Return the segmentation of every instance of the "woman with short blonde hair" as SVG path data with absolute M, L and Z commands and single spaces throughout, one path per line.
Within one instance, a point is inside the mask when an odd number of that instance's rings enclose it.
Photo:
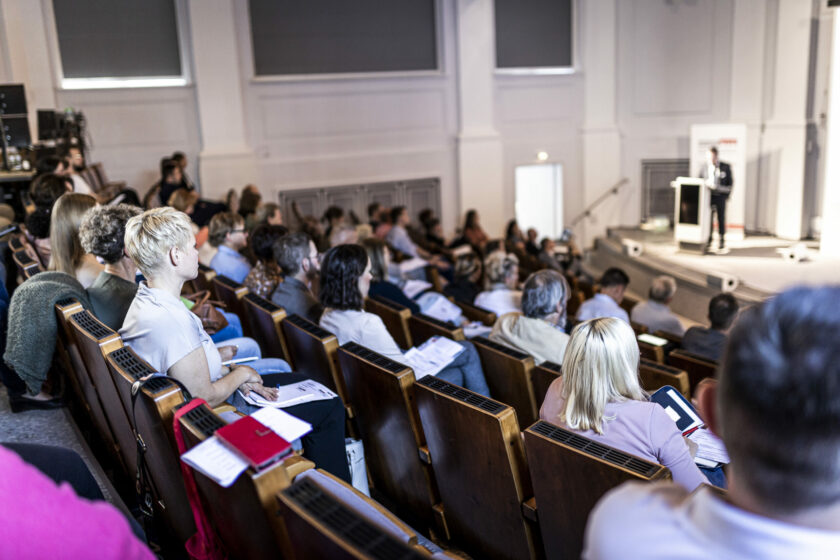
M 58 198 L 53 208 L 50 227 L 50 242 L 51 252 L 49 269 L 66 273 L 73 276 L 86 288 L 90 286 L 104 268 L 93 255 L 86 253 L 82 246 L 79 236 L 79 231 L 83 216 L 87 211 L 96 206 L 96 201 L 92 196 L 78 193 L 67 193 Z
M 633 331 L 626 322 L 615 318 L 599 318 L 583 322 L 573 330 L 562 365 L 563 376 L 552 382 L 540 411 L 540 418 L 577 432 L 584 436 L 649 461 L 661 464 L 669 468 L 675 481 L 690 490 L 707 481 L 695 464 L 688 447 L 674 421 L 660 405 L 650 402 L 638 379 L 639 349 Z

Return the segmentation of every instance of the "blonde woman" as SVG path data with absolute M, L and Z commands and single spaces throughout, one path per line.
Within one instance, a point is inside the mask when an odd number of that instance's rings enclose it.
M 516 289 L 518 282 L 518 259 L 514 254 L 509 254 L 504 251 L 495 251 L 485 259 L 484 267 L 487 289 L 476 296 L 474 303 L 475 305 L 493 312 L 499 317 L 507 313 L 521 311 L 522 292 Z
M 75 193 L 68 193 L 61 196 L 56 202 L 53 208 L 50 227 L 50 242 L 51 252 L 49 269 L 59 271 L 73 276 L 87 289 L 92 285 L 101 272 L 105 269 L 104 265 L 99 263 L 94 255 L 86 253 L 82 246 L 79 236 L 79 231 L 82 219 L 86 212 L 96 205 L 96 200 L 90 195 Z
M 647 460 L 669 467 L 675 481 L 691 491 L 707 480 L 694 462 L 688 446 L 674 422 L 660 405 L 649 402 L 638 379 L 639 351 L 633 331 L 627 323 L 615 318 L 597 318 L 582 323 L 573 330 L 562 364 L 563 376 L 551 384 L 540 412 L 541 419 L 575 431 L 582 435 Z

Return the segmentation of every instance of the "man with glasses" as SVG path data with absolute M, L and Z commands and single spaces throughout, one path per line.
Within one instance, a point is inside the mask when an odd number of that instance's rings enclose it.
M 289 234 L 280 238 L 276 243 L 274 249 L 274 256 L 284 276 L 284 281 L 279 284 L 271 297 L 272 302 L 286 310 L 287 315 L 296 314 L 318 324 L 323 310 L 322 306 L 312 292 L 312 281 L 316 279 L 320 269 L 317 249 L 309 235 L 301 232 Z
M 209 235 L 208 242 L 219 250 L 210 262 L 210 266 L 219 274 L 227 277 L 241 284 L 250 271 L 251 267 L 248 261 L 239 251 L 247 246 L 248 237 L 243 218 L 237 214 L 230 212 L 225 212 L 214 215 L 209 224 Z

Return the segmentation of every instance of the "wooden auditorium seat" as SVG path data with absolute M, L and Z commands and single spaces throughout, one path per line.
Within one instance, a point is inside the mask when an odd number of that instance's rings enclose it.
M 160 521 L 168 537 L 165 541 L 171 541 L 180 547 L 195 531 L 195 524 L 182 479 L 177 448 L 173 437 L 172 422 L 175 408 L 185 402 L 185 398 L 179 386 L 165 376 L 156 376 L 146 382 L 137 393 L 132 413 L 131 395 L 133 382 L 156 373 L 153 368 L 140 358 L 131 348 L 124 346 L 107 354 L 106 361 L 118 391 L 124 403 L 128 403 L 129 417 L 136 435 L 141 438 L 145 450 L 144 457 L 150 477 L 155 518 Z
M 130 413 L 116 389 L 115 381 L 106 364 L 105 355 L 123 346 L 120 336 L 86 310 L 81 310 L 71 316 L 69 324 L 73 331 L 80 355 L 98 395 L 107 419 L 119 448 L 126 471 L 132 479 L 136 476 L 136 445 L 129 417 Z
M 631 320 L 630 325 L 634 332 L 637 337 L 640 334 L 648 334 L 649 330 L 647 326 L 636 322 Z
M 251 336 L 252 329 L 245 317 L 245 308 L 242 300 L 249 291 L 247 287 L 223 275 L 217 275 L 212 278 L 212 282 L 215 293 L 220 301 L 224 304 L 227 311 L 236 314 L 240 319 L 245 336 Z
M 622 300 L 622 302 L 618 305 L 627 312 L 628 316 L 631 314 L 633 308 L 641 301 L 633 296 L 625 295 Z
M 328 558 L 332 560 L 380 559 L 385 560 L 395 559 L 418 560 L 432 558 L 433 551 L 418 542 L 418 536 L 412 529 L 376 502 L 357 492 L 352 487 L 321 470 L 309 470 L 299 475 L 293 484 L 277 495 L 282 521 L 297 559 Z M 454 558 L 437 549 L 434 558 Z
M 683 337 L 666 331 L 658 330 L 653 333 L 653 335 L 668 340 L 670 346 L 666 350 L 666 354 L 672 350 L 682 348 L 682 343 Z
M 658 481 L 670 479 L 670 471 L 664 466 L 646 461 L 544 421 L 539 421 L 524 431 L 525 448 L 537 507 L 537 515 L 542 534 L 546 558 L 557 559 L 576 559 L 581 557 L 585 525 L 590 512 L 598 500 L 609 490 L 628 480 Z
M 493 398 L 513 407 L 521 424 L 528 425 L 535 421 L 538 416 L 539 405 L 532 385 L 530 372 L 534 367 L 534 359 L 529 355 L 499 343 L 492 341 L 485 337 L 475 337 L 472 341 L 477 349 L 486 380 Z
M 665 345 L 668 343 L 663 340 L 663 344 L 656 344 L 638 338 L 637 334 L 637 340 L 639 347 L 641 357 L 661 364 L 665 364 Z
M 566 303 L 566 311 L 568 317 L 575 317 L 580 307 L 583 303 L 585 301 L 585 297 L 583 292 L 579 290 L 573 290 L 570 295 L 569 299 Z
M 444 526 L 440 517 L 440 508 L 433 509 L 440 499 L 429 462 L 425 437 L 414 400 L 414 373 L 409 367 L 389 359 L 352 341 L 340 347 L 338 353 L 339 363 L 345 379 L 349 397 L 353 403 L 360 434 L 364 444 L 367 468 L 375 488 L 396 504 L 404 517 L 414 517 L 429 526 L 435 526 L 442 530 Z
M 443 283 L 441 279 L 440 273 L 437 267 L 433 265 L 426 265 L 424 268 L 426 274 L 426 278 L 428 282 L 432 284 L 432 289 L 438 292 L 442 292 L 443 288 Z
M 513 408 L 432 376 L 427 376 L 415 383 L 417 405 L 442 501 L 447 526 L 453 541 L 475 558 L 538 558 L 540 549 L 538 529 L 526 515 L 530 515 L 527 503 L 532 497 L 531 485 L 518 423 Z
M 530 370 L 531 385 L 533 388 L 537 411 L 537 417 L 550 385 L 563 374 L 561 364 L 548 361 L 536 366 Z
M 281 324 L 286 339 L 290 362 L 294 370 L 315 380 L 339 394 L 348 409 L 348 416 L 352 418 L 352 413 L 344 380 L 339 369 L 337 356 L 338 342 L 335 336 L 317 325 L 298 315 L 292 314 L 284 319 Z
M 365 311 L 378 315 L 382 320 L 386 328 L 394 339 L 396 343 L 402 350 L 406 350 L 412 347 L 413 345 L 408 323 L 411 313 L 410 309 L 388 299 L 383 297 L 373 296 L 365 299 Z
M 495 313 L 475 305 L 458 301 L 453 301 L 461 310 L 464 316 L 470 321 L 477 321 L 487 326 L 491 327 L 495 324 L 497 317 Z
M 197 277 L 191 281 L 195 288 L 194 292 L 204 290 L 210 291 L 212 297 L 216 297 L 212 281 L 217 274 L 215 270 L 210 267 L 203 264 L 199 263 Z
M 678 368 L 662 364 L 643 358 L 640 361 L 639 371 L 641 384 L 646 391 L 653 392 L 664 386 L 669 385 L 675 388 L 686 397 L 690 399 L 690 387 L 688 373 Z
M 33 257 L 27 250 L 13 252 L 12 257 L 17 268 L 20 276 L 25 280 L 30 278 L 36 274 L 43 271 L 43 268 L 38 260 Z
M 423 314 L 414 314 L 409 316 L 408 322 L 411 340 L 415 346 L 419 346 L 434 336 L 443 336 L 458 341 L 466 340 L 463 329 L 448 323 Z
M 286 311 L 272 302 L 254 293 L 247 293 L 242 300 L 246 317 L 239 318 L 249 322 L 252 334 L 262 350 L 263 357 L 270 357 L 279 358 L 291 363 L 284 335 L 282 330 L 281 323 L 286 317 Z
M 668 356 L 668 365 L 685 371 L 688 373 L 690 389 L 692 393 L 697 385 L 704 379 L 708 377 L 714 377 L 718 366 L 717 362 L 709 360 L 702 356 L 679 349 L 671 352 Z
M 281 520 L 277 513 L 277 493 L 290 485 L 297 474 L 314 467 L 314 463 L 294 454 L 283 461 L 277 462 L 259 471 L 249 467 L 230 487 L 225 488 L 194 469 L 194 477 L 205 508 L 230 559 L 270 559 L 299 557 L 291 548 Z M 214 435 L 215 431 L 227 423 L 205 404 L 186 413 L 180 420 L 186 446 L 189 449 Z

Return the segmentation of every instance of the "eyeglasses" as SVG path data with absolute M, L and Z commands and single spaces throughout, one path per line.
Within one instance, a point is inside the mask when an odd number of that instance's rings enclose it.
M 235 229 L 230 232 L 232 233 L 246 233 L 245 227 L 241 229 Z

